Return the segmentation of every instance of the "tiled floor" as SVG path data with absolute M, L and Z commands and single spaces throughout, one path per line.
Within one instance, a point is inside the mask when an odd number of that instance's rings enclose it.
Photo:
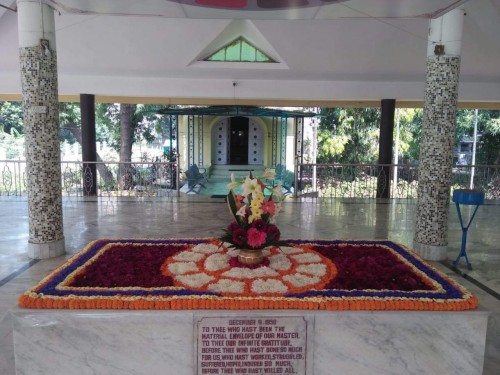
M 31 263 L 27 256 L 28 222 L 27 202 L 25 198 L 0 196 L 0 210 L 2 217 L 0 224 L 0 354 L 0 374 L 13 374 L 13 364 L 5 359 L 11 349 L 2 345 L 9 339 L 10 332 L 7 311 L 16 305 L 16 300 L 19 295 L 64 261 L 69 255 L 78 251 L 88 242 L 98 238 L 137 238 L 206 237 L 220 235 L 231 219 L 224 200 L 200 196 L 184 196 L 180 198 L 104 198 L 100 199 L 64 198 L 64 229 L 68 256 Z M 301 201 L 290 199 L 284 203 L 284 210 L 277 220 L 283 238 L 320 239 L 388 239 L 412 247 L 415 217 L 415 201 L 385 201 L 342 199 L 322 200 L 312 199 Z M 455 274 L 448 267 L 458 254 L 462 235 L 454 206 L 450 206 L 449 225 L 449 261 L 438 266 L 456 278 L 460 283 L 472 289 L 479 296 L 482 308 L 500 313 L 500 302 L 497 297 L 500 292 L 500 203 L 489 203 L 480 208 L 470 228 L 467 249 L 474 271 L 467 271 L 463 259 L 458 268 L 467 274 L 467 279 Z M 469 281 L 481 284 L 484 289 L 479 289 Z M 464 212 L 466 218 L 468 208 Z

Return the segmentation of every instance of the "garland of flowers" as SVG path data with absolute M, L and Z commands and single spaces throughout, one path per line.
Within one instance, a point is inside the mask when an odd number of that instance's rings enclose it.
M 478 301 L 471 293 L 405 248 L 389 241 L 307 241 L 289 240 L 286 247 L 282 247 L 283 254 L 276 248 L 265 249 L 270 262 L 262 268 L 268 267 L 269 271 L 260 271 L 256 267 L 234 273 L 222 260 L 230 263 L 234 250 L 214 239 L 170 239 L 166 240 L 99 240 L 92 242 L 45 278 L 39 284 L 22 295 L 19 299 L 20 306 L 32 308 L 107 309 L 315 309 L 338 310 L 463 310 L 477 308 Z M 133 256 L 138 250 L 149 254 L 152 264 L 161 264 L 156 272 L 164 279 L 155 288 L 150 285 L 112 286 L 104 287 L 96 285 L 86 286 L 84 280 L 88 270 L 99 266 L 107 258 L 111 262 Z M 398 273 L 402 278 L 411 276 L 414 280 L 408 280 L 409 290 L 344 289 L 335 289 L 333 284 L 342 273 L 342 263 L 348 259 L 350 251 L 370 267 L 383 267 L 384 262 L 393 262 L 398 268 Z M 243 280 L 244 287 L 243 292 L 221 292 L 207 286 L 191 288 L 182 285 L 174 278 L 191 275 L 194 269 L 190 262 L 214 278 L 213 285 L 222 279 Z M 251 287 L 253 271 L 266 275 L 272 271 L 282 276 L 262 276 L 261 289 Z M 284 293 L 279 293 L 272 289 L 278 282 L 269 280 L 280 280 L 289 289 Z M 327 265 L 325 273 L 312 265 L 321 263 Z M 317 282 L 318 287 L 309 289 L 307 282 Z M 377 262 L 376 266 L 367 259 L 371 257 Z M 154 279 L 147 278 L 148 283 L 157 283 Z M 156 253 L 163 261 L 153 259 Z M 224 287 L 228 282 L 224 281 L 218 285 Z M 241 279 L 245 275 L 251 275 L 247 280 Z

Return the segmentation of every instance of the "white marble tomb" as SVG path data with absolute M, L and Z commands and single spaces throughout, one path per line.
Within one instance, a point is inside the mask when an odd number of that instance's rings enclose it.
M 484 311 L 442 312 L 396 311 L 385 312 L 365 311 L 243 310 L 237 311 L 215 310 L 180 311 L 68 310 L 32 310 L 15 308 L 11 313 L 13 322 L 16 373 L 20 375 L 46 374 L 55 375 L 89 374 L 110 375 L 122 374 L 149 375 L 162 374 L 191 375 L 196 374 L 196 321 L 203 317 L 281 317 L 286 316 L 303 317 L 308 323 L 308 375 L 417 374 L 481 374 L 483 369 L 488 313 Z

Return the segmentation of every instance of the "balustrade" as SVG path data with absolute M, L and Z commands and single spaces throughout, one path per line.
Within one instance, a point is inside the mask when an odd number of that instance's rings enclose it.
M 130 163 L 106 162 L 84 163 L 80 161 L 66 161 L 61 163 L 62 179 L 61 183 L 63 196 L 71 197 L 88 195 L 95 176 L 90 171 L 89 164 L 96 164 L 97 176 L 97 196 L 145 196 L 154 197 L 171 196 L 179 190 L 177 182 L 179 176 L 175 162 L 134 162 Z M 390 167 L 391 198 L 412 199 L 417 198 L 418 174 L 418 166 L 405 164 L 391 165 L 369 164 L 299 164 L 295 175 L 297 191 L 293 193 L 298 196 L 318 198 L 358 198 L 375 199 L 377 191 L 377 179 L 383 178 L 382 167 Z M 452 189 L 477 189 L 485 192 L 485 199 L 490 200 L 500 199 L 500 165 L 455 166 L 451 171 Z M 26 161 L 2 160 L 0 164 L 0 196 L 19 196 L 26 195 Z M 382 185 L 390 181 L 381 181 Z

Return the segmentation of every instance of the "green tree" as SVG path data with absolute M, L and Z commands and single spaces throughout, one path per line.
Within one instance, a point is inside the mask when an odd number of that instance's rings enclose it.
M 486 164 L 500 164 L 500 111 L 488 111 L 483 128 L 483 133 L 481 139 L 481 146 L 478 158 L 479 163 Z
M 80 103 L 59 103 L 59 115 L 61 131 L 61 140 L 66 140 L 71 143 L 77 142 L 82 146 L 81 118 Z M 114 181 L 113 175 L 109 168 L 104 163 L 98 152 L 96 152 L 96 160 L 98 163 L 96 166 L 97 171 L 106 185 L 112 185 Z
M 319 125 L 318 138 L 318 162 L 323 163 L 365 163 L 376 162 L 378 154 L 378 143 L 380 116 L 380 110 L 377 108 L 322 108 L 320 112 L 321 117 Z
M 98 140 L 107 142 L 114 150 L 120 153 L 124 145 L 131 150 L 132 145 L 136 142 L 143 140 L 149 143 L 154 141 L 158 136 L 162 137 L 163 127 L 162 117 L 156 113 L 162 107 L 159 105 L 137 104 L 137 105 L 113 103 L 98 103 L 96 106 L 96 136 Z M 129 129 L 123 129 L 121 125 L 122 115 L 122 106 L 127 109 L 127 116 L 125 120 Z M 126 134 L 126 144 L 121 136 L 123 130 L 127 134 L 130 129 L 130 135 Z
M 414 108 L 403 108 L 399 110 L 400 112 L 400 136 L 398 150 L 402 158 L 400 162 L 416 162 L 419 158 L 421 133 L 423 118 L 423 110 Z
M 3 147 L 5 150 L 5 157 L 8 159 L 16 159 L 21 158 L 24 154 L 24 136 L 17 131 L 16 128 L 12 127 L 10 133 L 0 133 L 0 147 Z
M 22 157 L 24 149 L 24 141 L 23 110 L 21 102 L 14 102 L 2 101 L 0 104 L 0 146 L 5 149 L 5 157 L 8 159 L 16 159 Z
M 478 110 L 478 133 L 480 137 L 478 150 L 476 158 L 476 164 L 500 164 L 500 111 L 496 110 Z M 455 138 L 455 144 L 458 145 L 464 136 L 472 137 L 473 133 L 475 118 L 475 110 L 471 109 L 462 109 L 457 112 L 457 122 Z
M 149 143 L 153 141 L 163 133 L 163 124 L 162 117 L 156 113 L 161 108 L 159 105 L 129 104 L 123 103 L 121 104 L 115 103 L 109 104 L 98 104 L 96 107 L 96 136 L 98 139 L 105 140 L 119 153 L 119 161 L 123 163 L 130 162 L 132 158 L 132 147 L 134 143 L 144 140 Z M 118 180 L 121 188 L 130 188 L 133 184 L 132 178 L 134 171 L 127 166 L 122 166 L 119 171 L 119 176 Z
M 60 140 L 68 142 L 69 144 L 73 144 L 76 142 L 81 144 L 81 118 L 80 107 L 79 103 L 73 103 L 66 102 L 62 103 L 59 103 L 59 113 L 60 135 Z
M 14 102 L 4 101 L 0 103 L 0 130 L 6 133 L 11 134 L 11 129 L 15 129 L 17 134 L 24 134 L 23 117 L 23 108 L 21 102 Z

